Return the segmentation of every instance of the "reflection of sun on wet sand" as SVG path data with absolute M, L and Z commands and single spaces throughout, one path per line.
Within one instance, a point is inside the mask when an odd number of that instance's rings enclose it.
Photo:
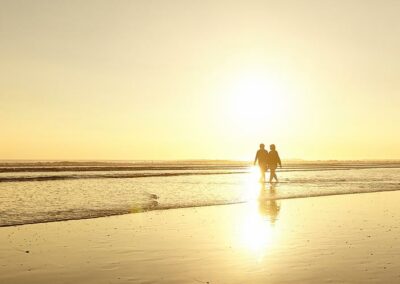
M 274 224 L 278 217 L 280 210 L 280 202 L 275 199 L 276 195 L 276 185 L 274 184 L 269 184 L 268 190 L 264 183 L 262 183 L 259 195 L 258 201 L 258 205 L 259 213 L 264 216 L 267 216 L 272 224 Z

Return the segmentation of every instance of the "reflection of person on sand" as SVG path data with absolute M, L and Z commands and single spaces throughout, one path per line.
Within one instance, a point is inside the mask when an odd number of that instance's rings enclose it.
M 268 155 L 268 166 L 270 170 L 270 177 L 269 182 L 273 182 L 272 181 L 275 177 L 275 179 L 278 183 L 278 179 L 276 174 L 276 170 L 278 165 L 282 168 L 281 160 L 274 144 L 271 144 L 270 147 L 270 151 Z
M 260 168 L 261 175 L 260 182 L 265 182 L 265 172 L 267 171 L 268 167 L 268 152 L 269 151 L 265 150 L 265 146 L 264 144 L 260 144 L 259 146 L 260 148 L 257 152 L 255 157 L 254 164 L 255 165 L 258 159 L 258 163 Z
M 261 186 L 260 194 L 258 199 L 259 203 L 259 213 L 262 215 L 269 217 L 271 224 L 274 224 L 276 221 L 280 211 L 280 204 L 276 201 L 275 197 L 276 193 L 275 189 L 275 185 L 270 185 L 270 190 L 268 191 L 266 190 L 264 182 Z

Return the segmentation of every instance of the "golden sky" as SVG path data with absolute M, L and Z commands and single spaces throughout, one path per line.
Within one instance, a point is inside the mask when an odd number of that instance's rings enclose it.
M 1 124 L 0 159 L 252 159 L 259 143 L 275 143 L 282 158 L 325 159 L 400 159 L 400 0 L 284 1 L 183 0 L 103 1 L 54 0 L 42 1 L 0 0 L 0 118 Z

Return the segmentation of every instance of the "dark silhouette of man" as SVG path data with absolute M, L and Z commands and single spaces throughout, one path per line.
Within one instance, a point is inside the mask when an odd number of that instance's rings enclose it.
M 255 165 L 257 161 L 259 165 L 261 174 L 260 182 L 265 182 L 265 172 L 267 171 L 268 167 L 268 152 L 269 151 L 265 150 L 265 146 L 264 144 L 260 144 L 259 147 L 260 148 L 257 152 L 255 157 L 254 164 Z
M 268 155 L 268 166 L 270 170 L 270 177 L 269 182 L 271 183 L 274 178 L 278 183 L 278 179 L 276 174 L 276 170 L 278 165 L 282 168 L 281 160 L 274 144 L 271 144 L 270 147 L 270 151 Z

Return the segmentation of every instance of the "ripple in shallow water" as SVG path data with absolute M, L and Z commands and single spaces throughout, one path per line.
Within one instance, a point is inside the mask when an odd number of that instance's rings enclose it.
M 256 198 L 260 188 L 255 175 L 250 173 L 243 174 L 233 173 L 228 175 L 215 173 L 204 175 L 184 175 L 149 177 L 139 179 L 125 178 L 106 179 L 102 178 L 61 180 L 0 183 L 0 226 L 5 226 L 44 222 L 100 217 L 114 215 L 143 212 L 149 210 L 154 210 L 244 202 Z M 329 195 L 396 190 L 400 190 L 400 169 L 394 168 L 374 168 L 369 169 L 334 170 L 316 171 L 294 171 L 280 172 L 279 176 L 282 182 L 275 186 L 275 195 L 266 195 L 265 198 L 275 199 L 294 198 Z

